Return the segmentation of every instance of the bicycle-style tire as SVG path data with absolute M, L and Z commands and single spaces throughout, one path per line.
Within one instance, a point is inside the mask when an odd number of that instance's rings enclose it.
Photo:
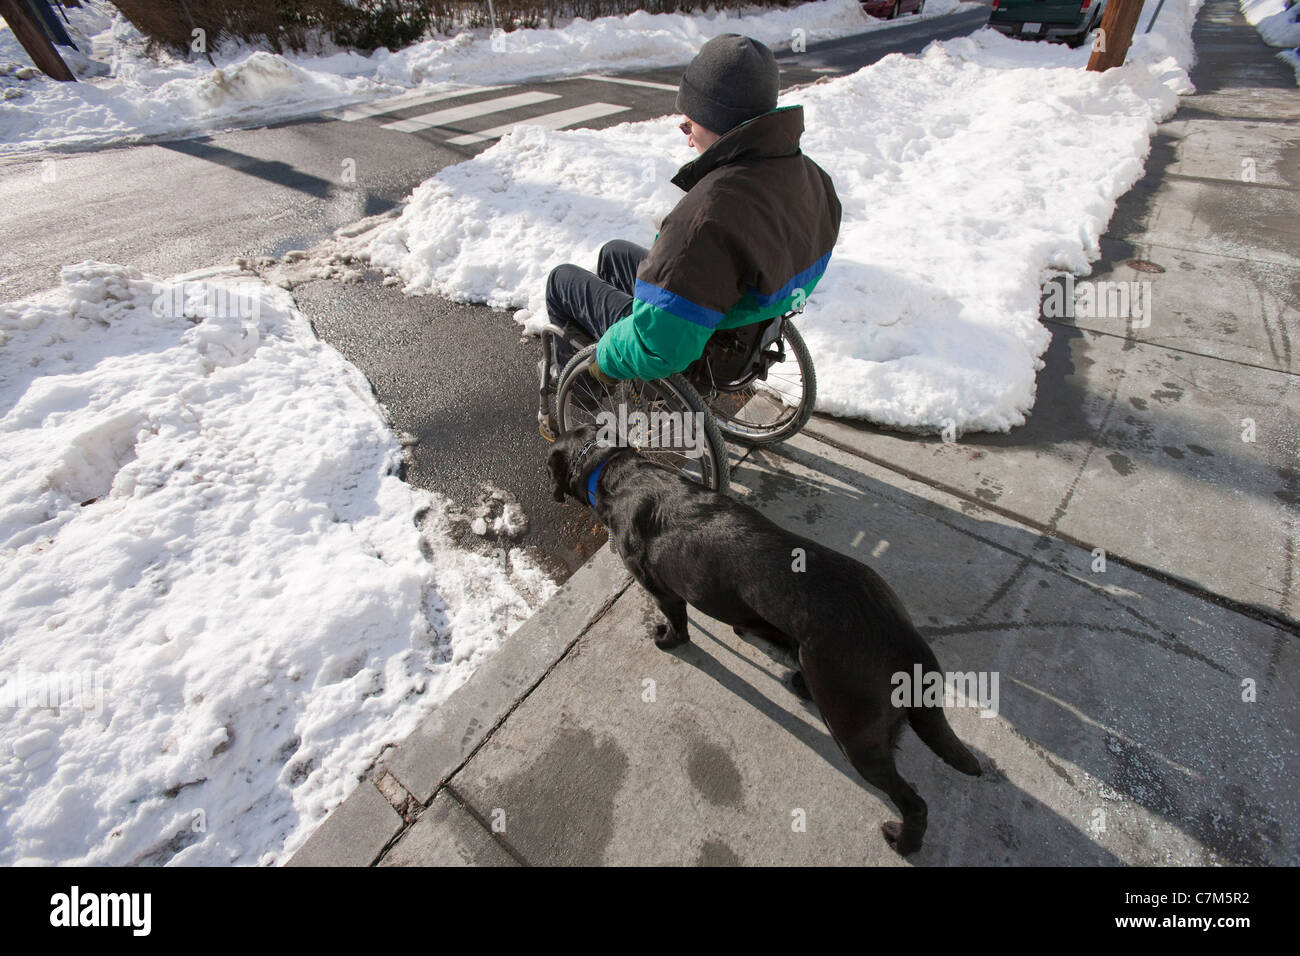
M 730 464 L 725 440 L 716 420 L 697 390 L 679 374 L 653 381 L 623 380 L 613 389 L 598 382 L 587 373 L 587 368 L 595 358 L 597 346 L 592 344 L 575 354 L 560 375 L 556 390 L 556 423 L 560 433 L 585 424 L 598 424 L 596 417 L 599 411 L 611 412 L 617 417 L 619 403 L 635 406 L 632 410 L 686 413 L 692 414 L 696 430 L 702 423 L 702 433 L 695 436 L 702 446 L 698 459 L 682 453 L 630 442 L 649 460 L 655 461 L 712 490 L 725 493 L 730 484 Z
M 763 425 L 744 421 L 740 416 L 749 400 L 757 397 L 757 393 L 765 388 L 780 393 L 780 389 L 771 386 L 761 380 L 756 380 L 741 391 L 718 390 L 704 393 L 706 402 L 723 434 L 739 442 L 750 445 L 770 445 L 784 441 L 796 434 L 806 425 L 814 410 L 817 388 L 816 374 L 809 351 L 802 337 L 789 320 L 782 325 L 781 337 L 800 370 L 802 394 L 797 404 L 789 405 L 793 410 L 791 416 L 771 425 Z M 774 366 L 769 372 L 769 377 L 781 375 L 778 370 L 783 366 Z

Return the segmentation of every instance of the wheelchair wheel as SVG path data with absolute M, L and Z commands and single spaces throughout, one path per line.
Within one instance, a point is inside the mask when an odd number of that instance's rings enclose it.
M 811 416 L 816 402 L 816 375 L 806 344 L 791 322 L 786 320 L 782 327 L 781 339 L 786 360 L 771 367 L 765 379 L 753 379 L 735 390 L 724 386 L 701 390 L 707 404 L 717 420 L 719 428 L 726 436 L 750 445 L 774 444 L 790 438 L 804 427 Z
M 561 433 L 586 424 L 613 427 L 618 445 L 637 448 L 642 455 L 710 489 L 725 493 L 729 485 L 730 471 L 727 448 L 718 426 L 697 391 L 678 374 L 656 381 L 626 380 L 610 388 L 594 379 L 586 371 L 597 353 L 595 344 L 578 351 L 561 373 L 556 392 L 556 423 Z

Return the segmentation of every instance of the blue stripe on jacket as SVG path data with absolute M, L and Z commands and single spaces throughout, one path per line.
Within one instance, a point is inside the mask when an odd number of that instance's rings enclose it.
M 634 286 L 634 297 L 650 305 L 663 310 L 692 323 L 711 329 L 716 329 L 725 315 L 721 312 L 706 308 L 674 293 L 638 279 Z
M 794 290 L 807 284 L 811 281 L 820 277 L 827 267 L 831 254 L 829 251 L 811 266 L 797 274 L 773 294 L 769 295 L 763 295 L 755 288 L 751 287 L 749 293 L 759 305 L 765 307 L 780 301 L 792 294 Z

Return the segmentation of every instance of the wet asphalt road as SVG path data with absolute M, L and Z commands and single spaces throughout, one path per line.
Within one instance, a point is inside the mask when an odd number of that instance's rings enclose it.
M 562 107 L 606 101 L 627 109 L 580 125 L 596 128 L 672 113 L 673 90 L 580 78 L 514 84 L 511 91 L 544 91 L 555 98 L 515 110 L 410 133 L 389 129 L 384 124 L 430 111 L 424 104 L 350 122 L 315 115 L 267 126 L 117 148 L 32 154 L 0 161 L 0 301 L 55 286 L 60 266 L 88 258 L 127 264 L 165 276 L 227 262 L 243 256 L 278 256 L 328 237 L 334 229 L 398 206 L 414 187 L 446 165 L 463 161 L 491 144 L 448 145 L 449 133 L 481 130 L 501 123 L 521 122 Z M 524 343 L 508 313 L 426 297 L 410 298 L 374 280 L 354 285 L 323 280 L 296 286 L 293 294 L 321 337 L 363 370 L 390 413 L 394 427 L 417 437 L 407 478 L 412 484 L 444 493 L 463 508 L 473 508 L 489 486 L 517 496 L 530 520 L 529 532 L 521 539 L 558 577 L 564 577 L 605 541 L 603 531 L 580 507 L 552 502 L 544 468 L 545 444 L 536 434 L 536 344 Z M 984 24 L 988 11 L 981 9 L 929 20 L 906 19 L 890 29 L 810 46 L 806 52 L 780 55 L 783 88 L 854 71 L 892 52 L 917 53 L 933 40 L 968 34 Z M 676 87 L 681 66 L 620 76 Z M 355 164 L 356 183 L 343 181 L 347 161 Z M 472 102 L 502 94 L 486 92 L 455 101 Z
M 387 409 L 393 428 L 417 438 L 405 478 L 413 484 L 445 495 L 463 509 L 474 509 L 485 494 L 498 489 L 516 497 L 529 519 L 529 530 L 515 542 L 487 540 L 489 546 L 525 544 L 556 578 L 565 578 L 607 540 L 605 532 L 586 510 L 573 504 L 559 505 L 551 498 L 544 458 L 550 446 L 537 434 L 536 340 L 521 341 L 518 326 L 505 314 L 479 306 L 456 304 L 437 296 L 409 297 L 375 280 L 349 284 L 320 280 L 296 286 L 293 294 L 319 334 L 364 372 Z

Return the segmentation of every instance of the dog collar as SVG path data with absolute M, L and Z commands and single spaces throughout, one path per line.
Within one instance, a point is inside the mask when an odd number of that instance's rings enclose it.
M 588 454 L 599 442 L 598 438 L 594 438 L 584 444 L 572 461 L 569 474 L 569 487 L 576 487 L 578 479 Z M 607 458 L 594 468 L 589 476 L 585 486 L 589 506 L 594 509 L 596 482 L 609 459 Z
M 584 464 L 588 452 L 598 443 L 598 439 L 592 439 L 583 445 L 582 447 L 572 460 L 569 471 L 568 480 L 570 486 L 575 486 Z
M 587 481 L 586 488 L 588 503 L 591 508 L 595 509 L 596 486 L 600 475 L 608 463 L 610 459 L 608 458 L 599 463 L 596 468 L 592 470 Z

